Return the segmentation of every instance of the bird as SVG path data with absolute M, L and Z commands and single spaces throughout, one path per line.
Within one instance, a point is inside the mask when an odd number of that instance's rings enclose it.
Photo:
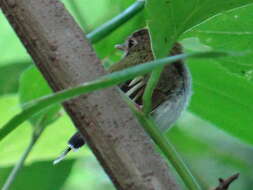
M 151 115 L 162 133 L 167 130 L 175 123 L 187 106 L 190 100 L 192 93 L 192 80 L 190 72 L 183 60 L 179 60 L 165 66 L 164 67 L 157 84 L 152 95 L 152 108 Z M 147 28 L 144 28 L 136 31 L 126 39 L 124 43 L 119 45 L 115 45 L 116 48 L 124 52 L 121 60 L 109 67 L 108 72 L 114 72 L 140 64 L 154 60 L 149 32 Z M 143 76 L 137 77 L 129 81 L 123 83 L 118 86 L 121 90 L 141 108 L 143 104 L 142 97 L 147 83 L 150 77 L 150 73 Z M 69 151 L 78 149 L 85 144 L 85 140 L 79 132 L 76 132 L 70 139 L 68 142 L 68 147 L 59 157 L 54 160 L 54 164 L 58 163 L 67 155 Z M 183 51 L 182 46 L 176 41 L 168 54 L 170 56 L 181 54 Z

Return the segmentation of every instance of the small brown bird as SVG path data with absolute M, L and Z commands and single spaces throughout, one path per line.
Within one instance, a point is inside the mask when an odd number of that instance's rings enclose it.
M 177 120 L 184 109 L 186 108 L 191 96 L 191 75 L 186 65 L 182 61 L 178 61 L 164 67 L 158 83 L 153 93 L 152 100 L 152 116 L 159 127 L 161 131 L 165 131 Z M 135 32 L 126 40 L 124 44 L 114 46 L 118 49 L 122 50 L 126 53 L 121 60 L 109 68 L 109 72 L 118 71 L 132 66 L 154 60 L 151 46 L 149 34 L 147 29 L 142 29 Z M 148 80 L 151 74 L 147 74 L 147 75 L 135 78 L 120 85 L 121 90 L 140 106 L 142 105 L 142 97 Z M 77 132 L 69 141 L 69 148 L 59 157 L 53 162 L 55 164 L 62 160 L 71 149 L 76 149 L 82 146 L 85 142 L 81 135 Z M 170 55 L 176 55 L 182 53 L 182 48 L 179 43 L 175 43 L 169 54 Z

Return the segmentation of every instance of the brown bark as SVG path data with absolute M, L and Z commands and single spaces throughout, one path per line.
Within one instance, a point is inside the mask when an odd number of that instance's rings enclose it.
M 153 144 L 142 128 L 138 124 L 136 120 L 125 104 L 121 99 L 115 88 L 112 88 L 81 96 L 65 103 L 64 106 L 76 126 L 85 138 L 94 153 L 118 189 L 127 190 L 175 190 L 179 188 L 169 173 L 169 169 L 166 163 L 156 151 Z M 93 80 L 105 73 L 96 55 L 81 30 L 66 10 L 61 2 L 54 0 L 0 0 L 0 6 L 22 42 L 51 87 L 56 91 L 72 87 L 84 82 Z

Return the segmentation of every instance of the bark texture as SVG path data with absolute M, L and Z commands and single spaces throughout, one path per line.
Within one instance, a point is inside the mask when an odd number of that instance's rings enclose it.
M 129 109 L 121 99 L 115 87 L 105 90 L 81 96 L 65 103 L 64 106 L 78 129 L 83 135 L 99 161 L 112 180 L 117 189 L 128 190 L 177 190 L 178 188 L 174 180 L 169 173 L 169 169 L 166 163 L 156 151 L 153 144 L 142 128 L 138 124 Z M 63 4 L 57 0 L 0 0 L 0 6 L 22 42 L 51 87 L 56 91 L 72 87 L 84 82 L 93 80 L 100 76 L 105 74 L 99 60 L 81 30 L 66 10 Z

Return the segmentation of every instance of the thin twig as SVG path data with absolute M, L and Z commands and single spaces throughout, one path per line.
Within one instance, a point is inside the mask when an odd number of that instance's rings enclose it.
M 45 127 L 39 124 L 41 124 L 43 119 L 41 119 L 41 120 L 33 132 L 33 135 L 31 140 L 28 146 L 25 151 L 22 155 L 21 157 L 12 170 L 10 174 L 5 182 L 5 183 L 2 188 L 2 190 L 9 190 L 10 187 L 13 183 L 17 175 L 22 168 L 26 159 L 37 141 L 42 133 Z
M 219 183 L 218 187 L 217 187 L 213 190 L 228 190 L 229 187 L 232 182 L 236 180 L 239 176 L 239 173 L 238 173 L 236 174 L 235 174 L 231 176 L 226 179 L 219 178 Z

